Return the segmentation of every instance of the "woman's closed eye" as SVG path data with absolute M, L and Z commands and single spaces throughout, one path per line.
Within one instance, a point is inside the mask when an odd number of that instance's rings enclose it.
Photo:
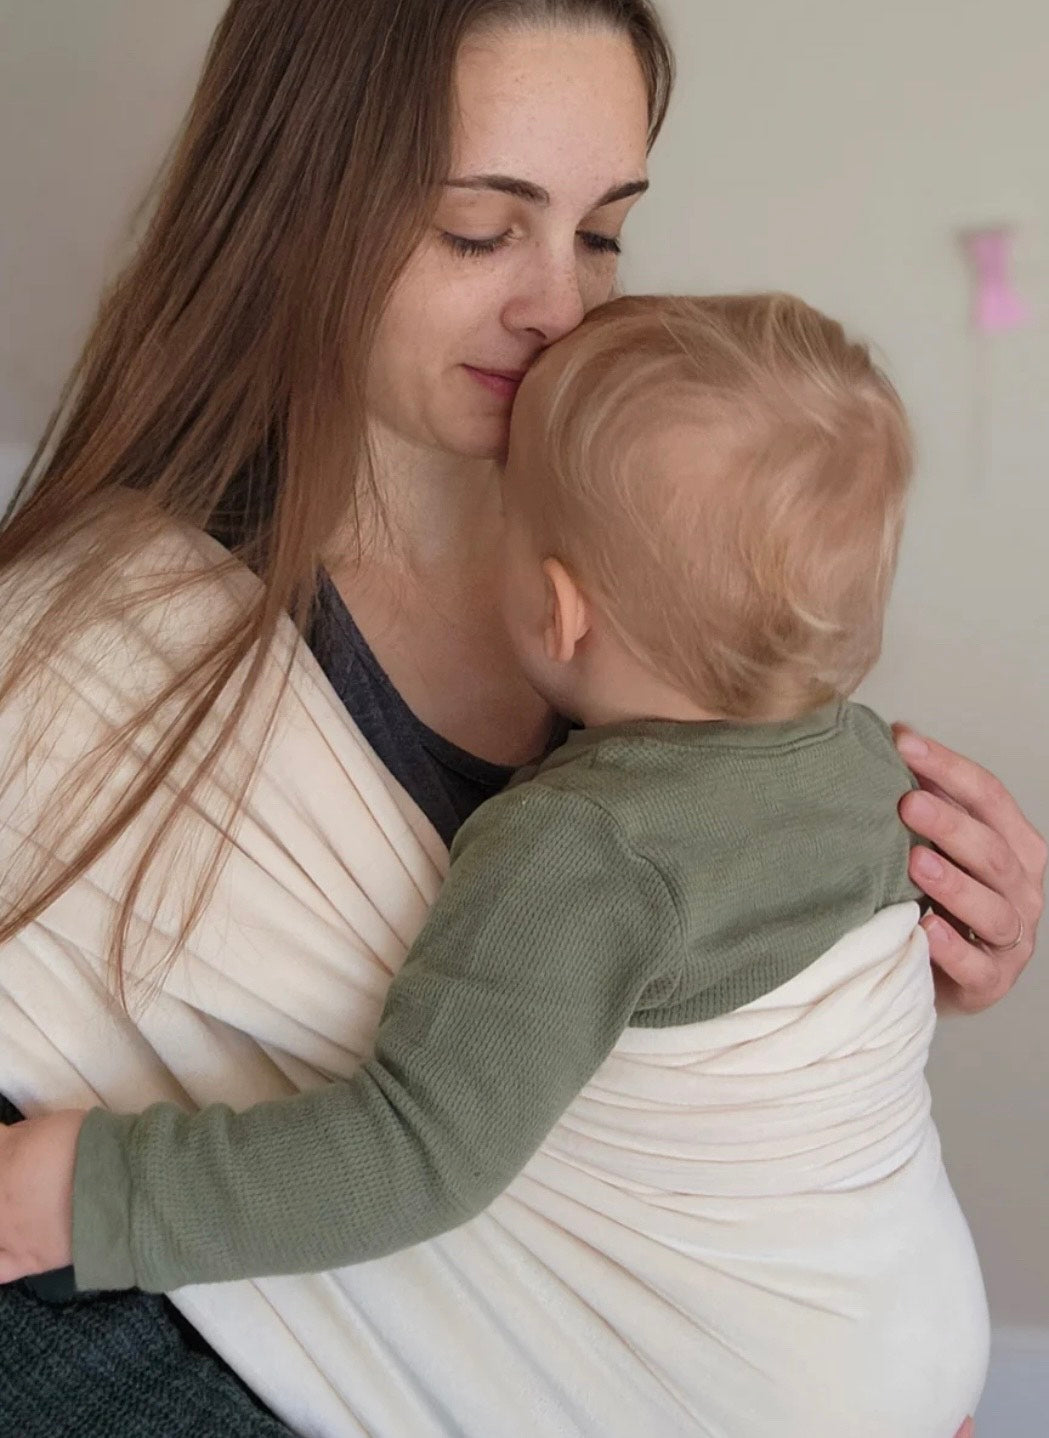
M 595 232 L 580 232 L 579 237 L 586 247 L 596 253 L 619 255 L 622 249 L 621 241 L 618 237 L 605 235 Z
M 456 254 L 465 257 L 476 257 L 494 254 L 512 240 L 512 231 L 507 231 L 494 237 L 481 239 L 463 236 L 446 231 L 441 231 L 442 238 Z M 618 237 L 582 230 L 577 236 L 585 248 L 594 253 L 617 255 L 621 254 L 621 244 Z

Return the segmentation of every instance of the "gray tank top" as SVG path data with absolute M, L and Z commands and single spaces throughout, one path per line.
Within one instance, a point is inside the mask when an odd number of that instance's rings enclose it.
M 451 743 L 419 720 L 392 684 L 358 628 L 334 584 L 325 574 L 321 581 L 316 615 L 308 638 L 311 647 L 332 686 L 376 754 L 424 812 L 449 846 L 456 832 L 474 810 L 505 787 L 515 769 L 485 761 Z M 547 752 L 561 744 L 569 731 L 568 721 L 556 723 Z

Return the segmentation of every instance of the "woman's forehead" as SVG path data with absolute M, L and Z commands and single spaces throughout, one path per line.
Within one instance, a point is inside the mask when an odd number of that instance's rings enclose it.
M 557 27 L 532 29 L 495 31 L 468 41 L 460 55 L 457 76 L 458 111 L 452 146 L 453 179 L 492 175 L 516 178 L 547 194 L 551 203 L 570 200 L 594 205 L 613 187 L 643 179 L 647 168 L 648 97 L 641 69 L 629 39 L 610 30 Z

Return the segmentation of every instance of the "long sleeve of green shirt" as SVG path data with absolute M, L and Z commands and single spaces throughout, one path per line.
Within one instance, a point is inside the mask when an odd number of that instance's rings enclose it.
M 681 949 L 675 904 L 658 869 L 631 849 L 615 819 L 589 798 L 539 782 L 519 786 L 482 807 L 457 838 L 448 882 L 388 995 L 372 1058 L 346 1081 L 239 1113 L 219 1104 L 190 1115 L 171 1105 L 156 1105 L 137 1117 L 92 1111 L 80 1135 L 75 1178 L 73 1247 L 78 1287 L 167 1291 L 189 1283 L 327 1269 L 381 1256 L 454 1228 L 479 1213 L 511 1182 L 610 1051 L 636 1011 L 673 994 Z
M 80 1135 L 74 1185 L 73 1251 L 78 1287 L 167 1289 L 183 1284 L 325 1269 L 377 1257 L 453 1228 L 482 1211 L 517 1175 L 629 1026 L 662 1027 L 695 1023 L 738 1008 L 787 981 L 884 906 L 916 897 L 906 871 L 910 841 L 895 808 L 912 783 L 884 723 L 860 705 L 838 705 L 778 726 L 646 721 L 573 735 L 537 774 L 481 807 L 455 839 L 449 879 L 389 993 L 372 1057 L 347 1081 L 239 1113 L 218 1105 L 193 1116 L 161 1104 L 134 1118 L 92 1111 Z

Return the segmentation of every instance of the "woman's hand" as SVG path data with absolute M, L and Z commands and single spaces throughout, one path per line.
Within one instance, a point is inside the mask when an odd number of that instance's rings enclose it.
M 1033 828 L 1002 784 L 984 768 L 899 724 L 895 728 L 898 750 L 921 784 L 921 789 L 902 798 L 899 813 L 909 828 L 934 844 L 935 850 L 915 846 L 910 859 L 911 878 L 933 901 L 937 910 L 922 921 L 928 935 L 941 1007 L 973 1013 L 994 1004 L 1010 990 L 1034 952 L 1038 924 L 1043 910 L 1047 852 L 1046 840 Z
M 69 1110 L 31 1119 L 0 1129 L 0 1283 L 65 1267 L 72 1261 L 72 1191 L 77 1141 L 85 1112 Z

